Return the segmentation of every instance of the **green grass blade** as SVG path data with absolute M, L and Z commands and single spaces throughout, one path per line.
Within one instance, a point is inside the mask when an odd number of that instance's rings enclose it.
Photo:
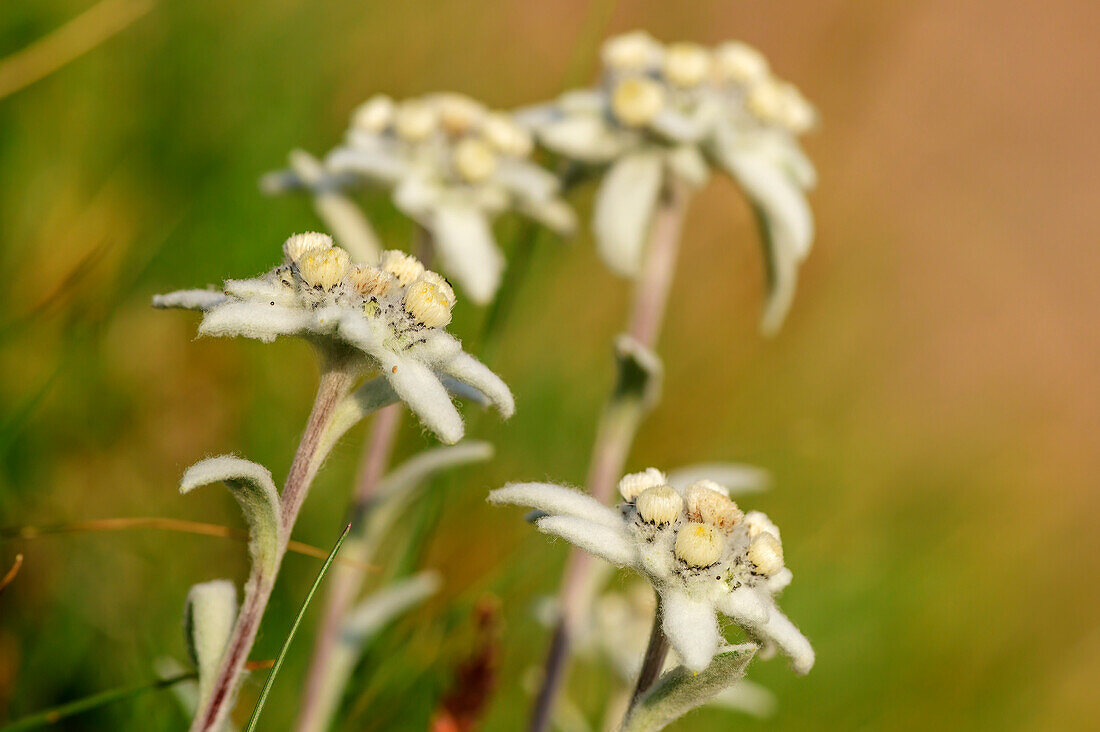
M 348 534 L 351 528 L 351 523 L 347 524 L 321 568 L 319 573 L 303 602 L 261 691 L 259 699 L 246 728 L 245 732 L 251 732 L 255 729 L 262 710 L 275 680 L 298 628 L 314 595 Z
M 0 728 L 0 732 L 20 732 L 54 724 L 62 720 L 107 704 L 139 695 L 145 692 L 169 687 L 181 682 L 198 678 L 196 672 L 186 672 L 172 677 L 102 692 L 30 715 Z

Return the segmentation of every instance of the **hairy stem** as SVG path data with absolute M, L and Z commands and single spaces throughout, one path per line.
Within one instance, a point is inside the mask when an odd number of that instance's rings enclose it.
M 640 698 L 651 688 L 659 676 L 664 666 L 670 646 L 669 642 L 662 629 L 662 622 L 663 608 L 658 594 L 658 601 L 650 635 L 642 666 L 626 712 L 624 718 L 628 717 Z
M 679 248 L 680 234 L 691 190 L 684 181 L 670 175 L 666 181 L 652 225 L 641 271 L 635 283 L 631 309 L 628 319 L 628 333 L 643 347 L 653 349 L 659 335 L 670 290 Z M 548 727 L 554 702 L 564 678 L 570 652 L 570 638 L 577 621 L 589 605 L 594 588 L 590 587 L 592 556 L 574 547 L 568 556 L 559 598 L 560 618 L 554 632 L 546 661 L 542 683 L 534 705 L 529 729 L 533 732 L 544 732 Z M 598 427 L 586 484 L 591 494 L 602 502 L 609 502 L 615 485 L 621 474 L 640 423 L 651 405 L 619 382 L 603 413 Z
M 325 456 L 319 448 L 321 438 L 340 400 L 349 394 L 358 374 L 358 368 L 347 361 L 326 361 L 311 414 L 291 466 L 281 497 L 281 543 L 274 571 L 269 573 L 260 565 L 253 565 L 239 613 L 209 696 L 197 712 L 191 727 L 191 732 L 215 732 L 223 727 L 231 709 L 248 654 L 254 642 L 261 620 L 270 598 L 278 570 L 298 514 L 314 478 Z
M 353 567 L 336 567 L 333 571 L 326 597 L 326 602 L 303 691 L 296 727 L 299 732 L 316 732 L 326 729 L 340 697 L 346 680 L 335 678 L 333 658 L 338 652 L 342 625 L 363 584 L 365 573 Z M 366 446 L 365 457 L 357 480 L 349 519 L 352 525 L 352 532 L 348 539 L 348 551 L 361 561 L 365 523 L 362 519 L 365 507 L 375 492 L 389 462 L 398 427 L 401 421 L 402 405 L 396 404 L 380 410 L 376 415 Z

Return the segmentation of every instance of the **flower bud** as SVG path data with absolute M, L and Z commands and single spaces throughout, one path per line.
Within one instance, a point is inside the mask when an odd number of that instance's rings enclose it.
M 482 126 L 482 133 L 492 146 L 504 154 L 519 157 L 524 157 L 530 154 L 534 145 L 533 139 L 530 133 L 514 121 L 509 115 L 502 113 L 493 113 L 486 117 Z
M 659 61 L 662 51 L 661 44 L 646 32 L 640 30 L 621 35 L 610 39 L 605 42 L 601 50 L 601 56 L 604 66 L 613 71 L 637 72 L 644 71 Z
M 361 105 L 353 112 L 352 123 L 354 127 L 369 133 L 377 134 L 386 129 L 394 120 L 396 105 L 390 97 L 383 95 L 376 95 Z
M 651 121 L 662 109 L 665 103 L 665 92 L 659 83 L 648 78 L 639 77 L 625 79 L 616 86 L 612 96 L 612 109 L 616 117 L 624 124 L 630 126 L 642 126 Z
M 318 287 L 323 290 L 329 290 L 341 282 L 350 265 L 350 255 L 344 250 L 338 247 L 332 247 L 325 250 L 306 254 L 298 263 L 299 272 L 306 283 L 313 287 Z
M 426 269 L 419 279 L 433 284 L 439 289 L 442 296 L 450 308 L 456 304 L 456 297 L 453 289 L 449 282 L 446 278 L 434 271 Z
M 365 297 L 380 297 L 387 293 L 394 281 L 393 275 L 376 267 L 368 265 L 355 265 L 348 271 L 347 278 L 350 285 L 358 292 Z
M 752 542 L 747 551 L 747 558 L 755 566 L 757 573 L 767 576 L 772 576 L 784 568 L 783 550 L 780 541 L 768 531 L 759 534 Z
M 410 142 L 419 142 L 428 137 L 436 128 L 438 120 L 437 111 L 430 105 L 421 101 L 413 100 L 402 103 L 397 109 L 394 121 L 395 130 L 400 137 Z
M 783 95 L 777 82 L 771 79 L 767 79 L 754 84 L 748 92 L 746 103 L 750 112 L 762 121 L 770 123 L 779 122 L 782 115 L 784 103 Z
M 715 527 L 726 533 L 730 532 L 740 523 L 744 516 L 737 506 L 718 485 L 710 481 L 699 481 L 686 489 L 685 496 L 688 516 L 691 520 L 704 523 Z
M 459 174 L 467 181 L 473 183 L 484 181 L 494 172 L 497 164 L 496 156 L 491 147 L 483 140 L 470 137 L 463 139 L 456 145 L 453 156 L 454 165 Z
M 681 87 L 691 87 L 696 86 L 704 81 L 710 72 L 711 60 L 709 52 L 702 46 L 692 43 L 677 43 L 669 46 L 664 56 L 664 75 L 672 83 Z
M 781 539 L 781 535 L 777 526 L 763 512 L 757 511 L 750 511 L 745 515 L 744 520 L 750 538 L 754 538 L 765 532 L 772 534 L 776 539 Z
M 455 93 L 447 93 L 436 96 L 435 102 L 441 125 L 449 133 L 455 135 L 465 134 L 478 124 L 486 112 L 485 107 L 478 102 L 464 95 Z
M 717 562 L 721 557 L 724 547 L 724 538 L 715 528 L 706 524 L 691 522 L 683 526 L 678 533 L 674 545 L 674 552 L 677 557 L 690 567 L 700 568 L 709 566 Z
M 325 234 L 314 232 L 308 232 L 293 235 L 284 242 L 283 249 L 288 261 L 297 262 L 306 255 L 323 251 L 332 248 L 334 243 L 331 237 Z
M 405 294 L 404 303 L 405 310 L 410 313 L 416 321 L 433 328 L 447 325 L 451 319 L 451 308 L 453 304 L 453 292 L 449 299 L 446 292 L 433 282 L 422 279 L 410 285 Z
M 645 489 L 636 497 L 636 504 L 638 513 L 645 522 L 660 526 L 669 524 L 679 517 L 683 507 L 683 498 L 669 485 L 660 485 Z
M 620 493 L 626 502 L 633 502 L 642 491 L 656 486 L 667 485 L 666 475 L 659 470 L 651 467 L 642 472 L 628 474 L 622 477 L 618 485 Z
M 380 263 L 381 269 L 393 275 L 402 286 L 407 286 L 415 281 L 425 272 L 425 268 L 418 259 L 398 250 L 387 250 L 382 253 Z
M 765 57 L 756 49 L 746 44 L 738 42 L 727 42 L 720 45 L 714 52 L 714 64 L 717 77 L 723 81 L 729 81 L 742 84 L 748 84 L 763 80 L 768 75 L 769 65 Z

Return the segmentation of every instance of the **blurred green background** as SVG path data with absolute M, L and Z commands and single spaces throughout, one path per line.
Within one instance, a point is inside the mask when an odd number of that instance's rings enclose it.
M 667 368 L 664 399 L 641 433 L 629 467 L 734 459 L 770 470 L 775 489 L 752 502 L 780 523 L 795 576 L 782 605 L 816 645 L 819 662 L 808 678 L 794 678 L 780 660 L 757 664 L 750 675 L 776 691 L 780 710 L 768 724 L 705 709 L 680 723 L 680 729 L 1094 729 L 1100 725 L 1100 534 L 1097 530 L 1100 419 L 1097 167 L 1100 163 L 1095 3 L 809 0 L 726 2 L 513 3 L 163 0 L 115 36 L 0 103 L 0 369 L 0 524 L 7 527 L 125 516 L 169 516 L 239 526 L 229 494 L 213 488 L 182 499 L 175 490 L 184 468 L 204 456 L 233 451 L 284 474 L 315 389 L 316 365 L 303 344 L 194 339 L 196 317 L 150 309 L 152 293 L 259 273 L 273 264 L 286 234 L 319 226 L 306 199 L 264 199 L 255 182 L 297 145 L 320 154 L 338 140 L 352 107 L 375 91 L 400 96 L 453 88 L 505 108 L 549 98 L 568 74 L 587 82 L 601 35 L 642 26 L 664 40 L 739 38 L 757 46 L 820 107 L 824 126 L 806 142 L 822 180 L 812 197 L 820 232 L 788 324 L 774 341 L 757 336 L 763 267 L 748 208 L 728 180 L 716 180 L 693 204 L 661 349 Z M 510 479 L 583 481 L 595 422 L 612 377 L 609 342 L 623 323 L 628 288 L 604 269 L 586 234 L 563 244 L 544 237 L 491 363 L 517 394 L 518 412 L 508 424 L 472 414 L 470 434 L 496 443 L 497 459 L 442 480 L 393 536 L 393 561 L 441 569 L 444 592 L 371 647 L 343 728 L 421 730 L 474 639 L 469 609 L 486 594 L 502 599 L 501 681 L 484 729 L 518 730 L 529 704 L 518 678 L 541 661 L 548 635 L 530 616 L 533 599 L 555 588 L 567 548 L 532 532 L 515 509 L 489 509 L 484 493 Z M 244 547 L 228 540 L 150 531 L 59 535 L 0 543 L 0 574 L 21 551 L 26 564 L 0 598 L 0 720 L 149 677 L 158 656 L 184 657 L 179 611 L 192 582 L 246 575 Z M 365 429 L 360 426 L 338 447 L 305 506 L 294 538 L 327 548 L 339 530 Z M 90 7 L 89 0 L 9 0 L 0 5 L 0 59 L 24 48 Z M 63 729 L 181 730 L 186 722 L 168 693 L 160 691 L 65 722 Z M 273 657 L 320 562 L 290 555 L 252 657 Z M 260 728 L 290 729 L 316 611 L 290 654 Z M 570 692 L 588 711 L 599 709 L 610 685 L 598 668 L 576 666 Z M 460 302 L 453 331 L 476 345 L 484 313 Z M 403 243 L 408 228 L 377 197 L 369 202 L 385 235 Z M 431 443 L 410 420 L 404 420 L 400 456 Z M 247 716 L 260 682 L 251 681 L 237 711 Z M 108 8 L 123 16 L 144 3 L 116 0 Z M 587 213 L 592 190 L 581 189 L 574 200 Z

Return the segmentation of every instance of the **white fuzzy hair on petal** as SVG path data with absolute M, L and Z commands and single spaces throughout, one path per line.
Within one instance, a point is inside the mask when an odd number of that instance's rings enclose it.
M 481 304 L 489 303 L 498 288 L 504 268 L 504 259 L 493 238 L 490 222 L 484 213 L 475 208 L 462 205 L 448 204 L 441 205 L 434 210 L 430 226 L 441 262 L 444 270 L 454 275 L 472 301 Z
M 580 518 L 617 530 L 622 526 L 622 520 L 618 511 L 604 505 L 590 495 L 577 490 L 554 484 L 530 482 L 532 483 L 512 483 L 491 492 L 488 497 L 489 502 L 495 504 L 511 504 L 540 510 L 552 515 L 562 515 Z
M 400 397 L 419 418 L 424 425 L 434 432 L 442 442 L 452 444 L 463 438 L 464 428 L 462 419 L 438 377 L 426 366 L 411 358 L 401 358 L 382 349 L 377 355 L 383 374 Z
M 714 608 L 710 603 L 693 600 L 681 592 L 667 591 L 662 593 L 662 628 L 671 645 L 680 657 L 687 668 L 695 672 L 699 672 L 708 666 L 717 650 L 720 638 Z
M 633 564 L 636 557 L 634 548 L 631 542 L 621 531 L 589 520 L 572 516 L 549 516 L 540 519 L 535 523 L 540 531 L 563 538 L 594 555 L 618 566 L 629 566 Z
M 268 343 L 274 341 L 277 337 L 301 332 L 311 325 L 310 314 L 301 310 L 277 305 L 273 306 L 266 302 L 242 301 L 238 302 L 228 302 L 206 311 L 198 330 L 200 335 L 220 337 L 242 336 L 259 340 Z
M 226 295 L 219 291 L 207 289 L 191 289 L 177 291 L 165 294 L 155 295 L 152 301 L 153 307 L 165 309 L 174 308 L 196 310 L 208 310 L 226 301 Z
M 487 396 L 505 419 L 510 418 L 515 410 L 514 398 L 510 390 L 503 380 L 477 359 L 465 352 L 461 351 L 449 359 L 440 362 L 437 368 L 447 374 L 477 389 Z

